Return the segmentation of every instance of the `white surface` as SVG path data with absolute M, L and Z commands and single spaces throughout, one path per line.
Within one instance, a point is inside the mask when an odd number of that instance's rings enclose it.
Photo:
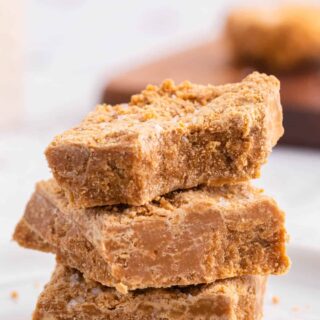
M 0 78 L 0 127 L 8 126 L 20 120 L 22 108 L 22 67 L 23 54 L 22 43 L 23 36 L 22 27 L 23 23 L 22 16 L 23 7 L 22 3 L 15 0 L 8 1 L 6 0 L 0 0 L 0 71 L 1 69 Z M 9 104 L 11 108 L 7 108 Z
M 5 246 L 1 246 L 0 257 L 1 264 L 0 265 L 0 274 L 2 275 L 0 279 L 0 320 L 30 320 L 32 312 L 34 309 L 38 296 L 42 290 L 45 283 L 50 280 L 50 275 L 54 267 L 54 257 L 50 254 L 45 254 L 38 252 L 19 248 L 17 244 L 12 243 Z M 13 299 L 11 295 L 14 291 L 18 294 L 17 299 Z
M 319 301 L 320 293 L 320 250 L 312 250 L 305 247 L 289 247 L 289 253 L 293 264 L 290 272 L 284 276 L 270 276 L 265 302 L 265 320 L 320 320 L 320 305 Z M 272 303 L 273 297 L 279 298 L 279 304 Z
M 319 320 L 320 316 L 320 306 L 319 302 L 320 290 L 320 250 L 313 250 L 303 247 L 290 247 L 289 253 L 293 261 L 293 267 L 288 275 L 279 277 L 274 276 L 270 277 L 265 300 L 265 320 Z M 6 272 L 8 276 L 0 280 L 0 319 L 13 320 L 29 320 L 38 296 L 44 283 L 48 280 L 51 267 L 53 260 L 53 256 L 20 249 L 15 246 L 11 245 L 0 252 L 0 260 L 5 261 L 4 265 L 0 266 L 0 273 Z M 18 298 L 14 299 L 10 296 L 13 291 L 18 292 Z M 278 304 L 272 303 L 273 297 L 280 299 Z M 20 263 L 21 259 L 24 263 Z

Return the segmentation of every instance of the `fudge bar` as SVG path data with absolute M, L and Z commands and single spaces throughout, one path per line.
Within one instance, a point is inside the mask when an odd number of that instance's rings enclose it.
M 235 185 L 216 187 L 199 187 L 194 189 L 174 192 L 158 198 L 144 206 L 132 207 L 123 205 L 81 209 L 70 207 L 64 193 L 54 180 L 38 183 L 36 190 L 28 204 L 24 216 L 16 229 L 23 229 L 25 234 L 29 232 L 29 236 L 20 237 L 16 231 L 13 238 L 22 246 L 32 248 L 41 247 L 41 244 L 33 243 L 29 239 L 42 239 L 51 246 L 51 251 L 57 254 L 57 260 L 65 265 L 78 269 L 87 277 L 125 293 L 130 290 L 154 287 L 154 288 L 207 283 L 220 279 L 252 274 L 281 274 L 287 271 L 289 262 L 285 249 L 287 235 L 284 226 L 284 215 L 275 202 L 257 189 L 246 183 Z
M 132 96 L 130 103 L 113 106 L 101 104 L 76 127 L 56 137 L 46 150 L 48 163 L 57 182 L 67 193 L 70 202 L 76 207 L 88 207 L 117 204 L 143 205 L 157 197 L 175 190 L 194 187 L 201 184 L 218 185 L 243 181 L 258 177 L 261 165 L 265 163 L 272 148 L 283 134 L 282 119 L 282 112 L 279 95 L 279 82 L 275 77 L 257 73 L 253 73 L 239 83 L 216 86 L 195 85 L 188 82 L 177 85 L 168 80 L 162 83 L 160 87 L 149 85 L 142 93 Z
M 186 287 L 176 287 L 165 289 L 149 289 L 139 290 L 124 296 L 115 290 L 83 277 L 81 273 L 73 269 L 57 265 L 50 282 L 45 287 L 39 298 L 36 308 L 33 315 L 33 320 L 104 320 L 108 319 L 149 320 L 163 319 L 172 320 L 204 319 L 219 320 L 255 320 L 262 319 L 263 301 L 266 283 L 266 277 L 260 276 L 245 276 L 216 282 L 212 284 Z
M 260 66 L 270 71 L 288 71 L 311 64 L 320 63 L 320 7 L 286 6 L 285 7 L 269 9 L 239 9 L 231 13 L 227 21 L 226 28 L 226 35 L 230 42 L 233 53 L 237 60 Z
M 44 252 L 52 252 L 52 246 L 46 242 L 35 232 L 33 232 L 29 225 L 22 219 L 17 225 L 15 229 L 14 236 L 17 239 L 19 239 L 19 242 L 24 244 L 30 249 L 36 250 Z

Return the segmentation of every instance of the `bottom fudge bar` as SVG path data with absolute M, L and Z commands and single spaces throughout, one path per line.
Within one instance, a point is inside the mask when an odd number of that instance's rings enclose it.
M 284 226 L 284 215 L 273 200 L 248 184 L 211 188 L 204 187 L 171 193 L 147 205 L 138 207 L 122 206 L 113 206 L 88 209 L 75 209 L 68 207 L 68 203 L 61 189 L 52 181 L 40 183 L 28 204 L 23 218 L 18 225 L 13 238 L 22 246 L 39 250 L 43 247 L 56 254 L 59 262 L 82 272 L 88 278 L 117 289 L 122 292 L 150 287 L 154 288 L 211 283 L 217 280 L 251 274 L 282 274 L 288 270 L 289 260 L 286 254 L 286 232 Z
M 253 320 L 262 319 L 263 299 L 266 282 L 266 276 L 246 276 L 218 281 L 212 284 L 183 287 L 174 287 L 166 289 L 147 289 L 134 291 L 126 295 L 122 295 L 114 289 L 84 278 L 81 273 L 73 269 L 58 265 L 52 276 L 51 280 L 40 295 L 32 320 L 98 320 L 117 319 L 136 320 L 177 319 L 186 320 L 190 319 L 231 320 Z

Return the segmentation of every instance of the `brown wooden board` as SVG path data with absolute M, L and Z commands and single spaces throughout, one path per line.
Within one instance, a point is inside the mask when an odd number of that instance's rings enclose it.
M 222 84 L 230 82 L 237 82 L 254 70 L 252 67 L 235 65 L 232 61 L 232 58 L 225 41 L 221 40 L 216 40 L 195 47 L 129 71 L 116 77 L 109 82 L 103 94 L 102 101 L 111 104 L 128 102 L 132 94 L 140 92 L 147 84 L 158 84 L 165 79 L 170 78 L 177 82 L 188 80 L 195 83 L 206 84 Z M 281 80 L 281 97 L 284 110 L 284 120 L 285 134 L 279 142 L 290 144 L 305 146 L 320 147 L 320 70 L 313 69 L 287 74 L 274 74 Z

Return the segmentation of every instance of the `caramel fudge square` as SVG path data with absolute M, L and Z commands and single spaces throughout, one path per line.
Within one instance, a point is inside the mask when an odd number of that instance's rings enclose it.
M 124 294 L 129 290 L 199 284 L 237 276 L 254 274 L 281 274 L 287 271 L 289 262 L 285 249 L 287 235 L 284 226 L 284 215 L 275 202 L 260 191 L 246 183 L 236 185 L 217 187 L 201 187 L 189 190 L 173 192 L 141 207 L 119 206 L 110 206 L 85 209 L 76 209 L 69 206 L 63 192 L 53 180 L 39 183 L 14 234 L 14 239 L 24 247 L 46 251 L 56 253 L 58 262 L 77 269 L 88 278 L 99 282 L 107 286 L 114 287 Z
M 36 308 L 33 315 L 33 320 L 105 320 L 109 319 L 128 320 L 155 320 L 159 319 L 176 320 L 193 320 L 197 319 L 224 320 L 258 320 L 262 319 L 263 300 L 266 282 L 266 277 L 260 276 L 245 276 L 216 282 L 212 284 L 186 287 L 176 287 L 165 289 L 148 289 L 140 290 L 123 295 L 112 288 L 104 286 L 96 282 L 86 279 L 79 271 L 58 265 L 52 276 L 51 280 L 45 287 L 39 298 Z
M 312 6 L 294 6 L 284 6 L 279 8 L 239 9 L 232 12 L 228 18 L 226 26 L 226 36 L 228 37 L 234 56 L 237 60 L 261 66 L 271 71 L 290 71 L 311 64 L 320 63 L 320 7 Z
M 165 81 L 159 87 L 150 85 L 139 94 L 132 96 L 130 103 L 113 106 L 101 104 L 76 127 L 56 137 L 46 150 L 47 161 L 57 182 L 66 192 L 71 203 L 76 207 L 88 207 L 117 204 L 143 205 L 157 197 L 175 190 L 194 187 L 201 184 L 218 185 L 243 181 L 258 177 L 261 165 L 265 163 L 272 148 L 283 134 L 282 115 L 279 92 L 280 87 L 279 82 L 275 77 L 254 72 L 239 83 L 216 86 L 191 84 L 188 81 L 176 86 L 172 81 Z

